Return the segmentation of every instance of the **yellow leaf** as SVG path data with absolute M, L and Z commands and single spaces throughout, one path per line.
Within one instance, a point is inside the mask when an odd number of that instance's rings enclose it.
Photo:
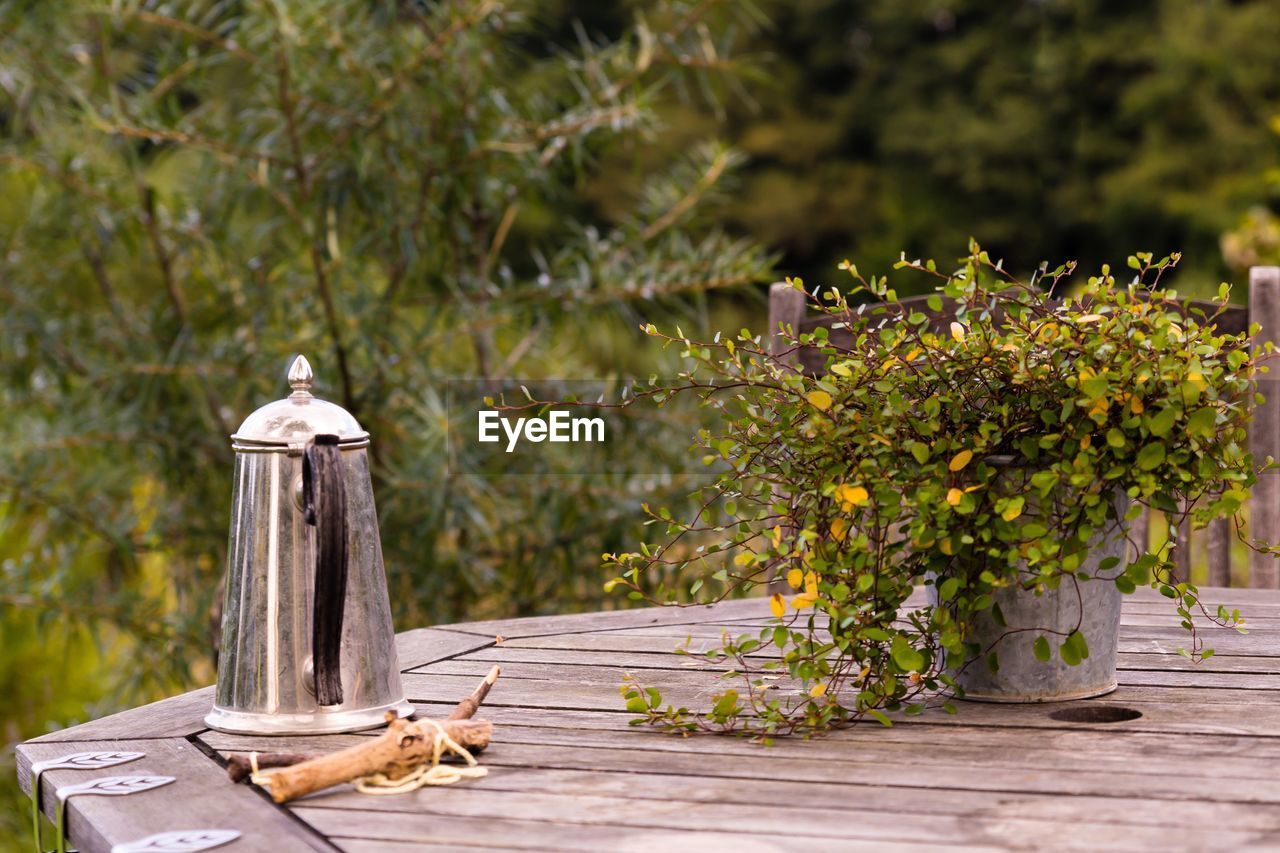
M 816 683 L 810 688 L 809 693 L 810 697 L 814 698 L 818 698 L 822 696 L 826 693 L 828 684 L 819 682 L 821 683 Z
M 914 348 L 904 357 L 904 361 L 909 362 L 913 360 L 919 356 L 923 351 L 918 347 Z
M 817 600 L 817 596 L 807 593 L 803 593 L 794 597 L 791 602 L 791 606 L 799 611 L 815 605 Z
M 804 576 L 801 570 L 797 568 L 792 568 L 787 575 L 787 583 L 794 588 L 799 588 L 802 586 Z
M 968 465 L 974 455 L 971 451 L 966 449 L 956 454 L 949 464 L 949 470 L 953 472 L 958 472 Z
M 818 593 L 818 579 L 816 573 L 810 571 L 805 574 L 804 580 L 805 594 L 816 597 Z
M 842 511 L 848 512 L 855 506 L 863 504 L 869 499 L 869 492 L 861 486 L 852 486 L 848 484 L 843 484 L 835 490 L 834 495 L 841 504 Z
M 823 390 L 815 390 L 806 395 L 808 402 L 820 410 L 825 411 L 831 407 L 832 403 L 832 396 Z
M 950 325 L 950 330 L 953 338 L 958 342 L 963 342 L 965 339 L 965 329 L 963 325 L 958 322 L 953 321 Z
M 748 551 L 746 552 L 742 552 L 735 556 L 733 563 L 738 566 L 743 567 L 750 565 L 755 561 L 756 555 L 752 552 Z
M 1020 504 L 1013 504 L 1006 508 L 1002 514 L 1002 518 L 1006 521 L 1012 521 L 1016 519 L 1022 514 L 1023 506 Z
M 843 518 L 837 518 L 831 522 L 831 536 L 838 542 L 842 542 L 845 540 L 850 524 L 848 520 Z
M 947 503 L 952 506 L 956 506 L 961 500 L 965 492 L 957 488 L 951 488 L 948 492 L 946 498 Z
M 770 597 L 770 607 L 773 615 L 778 618 L 782 618 L 785 614 L 786 608 L 781 594 L 776 593 Z
M 1130 402 L 1130 408 L 1133 414 L 1141 414 L 1145 408 L 1141 398 L 1134 396 Z
M 954 554 L 952 543 L 950 538 L 940 540 L 938 543 L 939 548 L 944 555 L 950 556 Z

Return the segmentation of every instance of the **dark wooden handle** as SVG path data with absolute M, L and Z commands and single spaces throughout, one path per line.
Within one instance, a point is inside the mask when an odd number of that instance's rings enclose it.
M 305 453 L 303 463 L 303 497 L 305 520 L 317 528 L 317 552 L 314 594 L 312 650 L 316 699 L 320 706 L 340 705 L 343 700 L 340 666 L 340 648 L 342 635 L 348 571 L 348 527 L 346 513 L 345 480 L 338 435 L 318 434 Z

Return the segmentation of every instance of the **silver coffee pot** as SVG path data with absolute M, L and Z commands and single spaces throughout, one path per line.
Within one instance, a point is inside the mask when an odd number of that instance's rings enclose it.
M 293 394 L 255 410 L 231 437 L 236 454 L 227 579 L 215 704 L 205 721 L 211 728 L 232 733 L 301 734 L 353 731 L 383 725 L 387 710 L 406 717 L 413 713 L 401 683 L 368 464 L 369 435 L 345 409 L 311 395 L 312 369 L 300 354 L 287 373 Z

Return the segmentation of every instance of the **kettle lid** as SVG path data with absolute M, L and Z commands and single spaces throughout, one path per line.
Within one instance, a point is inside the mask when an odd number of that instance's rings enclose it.
M 306 358 L 299 354 L 289 368 L 288 381 L 294 392 L 287 397 L 262 406 L 247 417 L 236 432 L 231 436 L 234 446 L 247 445 L 246 449 L 265 446 L 294 446 L 305 443 L 315 434 L 333 434 L 338 436 L 340 446 L 367 445 L 368 434 L 348 411 L 335 404 L 315 397 L 309 392 L 313 379 L 313 372 Z

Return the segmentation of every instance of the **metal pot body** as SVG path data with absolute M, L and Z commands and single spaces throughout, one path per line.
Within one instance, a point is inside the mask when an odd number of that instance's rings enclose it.
M 205 721 L 216 730 L 265 734 L 319 733 L 357 730 L 384 724 L 387 710 L 403 716 L 413 713 L 403 693 L 365 448 L 343 449 L 349 531 L 348 581 L 341 642 L 341 676 L 345 698 L 341 705 L 319 707 L 313 690 L 312 639 L 317 529 L 305 522 L 301 505 L 302 454 L 275 451 L 237 452 L 230 540 L 228 575 L 215 708 Z
M 1117 689 L 1116 671 L 1122 595 L 1112 579 L 1123 570 L 1129 546 L 1125 534 L 1113 528 L 1096 535 L 1090 542 L 1089 553 L 1079 569 L 1092 579 L 1075 583 L 1065 577 L 1057 589 L 1037 593 L 1015 586 L 1001 589 L 992 596 L 1004 616 L 1006 626 L 997 625 L 989 610 L 974 619 L 967 639 L 997 653 L 998 670 L 993 673 L 984 659 L 971 660 L 963 669 L 951 672 L 965 692 L 964 699 L 1003 703 L 1038 703 L 1074 700 L 1104 695 Z M 1087 643 L 1090 656 L 1073 667 L 1063 662 L 1056 648 L 1077 624 Z M 1054 652 L 1047 663 L 1034 658 L 1033 641 L 1044 632 Z M 1115 496 L 1117 518 L 1123 518 L 1130 501 L 1121 491 Z M 1098 564 L 1110 557 L 1120 558 L 1119 567 L 1100 572 Z M 936 604 L 936 585 L 927 586 L 929 604 Z

